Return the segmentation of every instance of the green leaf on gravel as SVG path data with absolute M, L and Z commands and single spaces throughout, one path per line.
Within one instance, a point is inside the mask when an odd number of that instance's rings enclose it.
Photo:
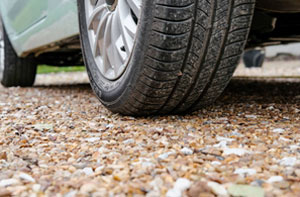
M 245 185 L 241 185 L 235 184 L 237 185 L 233 185 L 228 188 L 228 191 L 231 196 L 238 197 L 264 197 L 264 190 L 262 188 L 253 186 Z

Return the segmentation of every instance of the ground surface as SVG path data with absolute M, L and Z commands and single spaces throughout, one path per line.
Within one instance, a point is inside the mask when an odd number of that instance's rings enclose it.
M 218 196 L 300 196 L 300 79 L 295 75 L 290 78 L 247 78 L 253 70 L 244 70 L 240 68 L 235 79 L 231 83 L 224 94 L 215 105 L 204 110 L 185 116 L 174 116 L 139 118 L 126 117 L 110 113 L 98 102 L 87 83 L 87 76 L 82 73 L 39 75 L 35 88 L 17 88 L 5 89 L 0 86 L 0 196 L 10 195 L 25 196 L 88 196 L 128 196 L 132 195 L 167 196 Z M 271 76 L 269 70 L 264 76 Z

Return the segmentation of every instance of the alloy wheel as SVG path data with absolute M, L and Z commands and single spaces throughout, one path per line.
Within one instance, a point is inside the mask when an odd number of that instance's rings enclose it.
M 85 5 L 86 21 L 88 29 L 88 33 L 89 41 L 94 58 L 98 68 L 105 79 L 112 81 L 116 80 L 122 76 L 127 67 L 128 60 L 130 59 L 131 54 L 135 41 L 135 37 L 138 26 L 138 22 L 140 15 L 142 0 L 85 0 Z

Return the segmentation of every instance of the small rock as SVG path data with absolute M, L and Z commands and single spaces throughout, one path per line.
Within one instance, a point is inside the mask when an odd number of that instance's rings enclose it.
M 207 183 L 202 181 L 199 181 L 197 182 L 191 186 L 189 190 L 188 191 L 188 196 L 191 197 L 199 197 L 199 194 L 204 193 L 210 193 L 212 188 L 208 187 Z
M 4 188 L 2 190 L 0 187 L 0 197 L 12 197 L 13 196 L 11 192 L 8 190 Z
M 41 191 L 41 185 L 39 184 L 35 184 L 32 186 L 32 190 L 37 193 Z
M 295 172 L 296 176 L 300 178 L 300 169 L 296 169 Z
M 238 197 L 264 197 L 264 190 L 260 187 L 245 185 L 240 185 L 234 184 L 236 185 L 231 185 L 228 189 L 228 191 L 231 196 Z
M 16 179 L 4 179 L 0 181 L 0 187 L 5 187 L 17 184 L 20 182 Z
M 276 128 L 272 130 L 272 132 L 277 133 L 281 133 L 285 132 L 285 130 L 281 128 Z
M 170 155 L 174 155 L 176 153 L 174 152 L 171 151 L 171 152 L 164 153 L 158 156 L 159 161 L 160 160 L 164 160 L 167 159 Z
M 226 190 L 224 186 L 220 185 L 219 183 L 213 182 L 209 182 L 207 183 L 208 187 L 210 187 L 212 191 L 212 192 L 218 196 L 228 196 L 227 190 Z
M 280 182 L 284 180 L 282 176 L 274 176 L 270 177 L 267 181 L 269 183 Z
M 95 192 L 97 189 L 97 185 L 96 185 L 93 183 L 87 183 L 83 185 L 82 185 L 80 189 L 80 192 L 83 194 L 87 194 L 93 192 Z
M 134 140 L 132 139 L 126 139 L 128 140 L 124 140 L 123 143 L 126 145 L 135 143 L 134 142 Z
M 280 160 L 280 165 L 287 166 L 292 166 L 296 165 L 297 159 L 296 157 L 287 157 Z
M 83 169 L 83 172 L 88 176 L 93 174 L 94 172 L 92 168 L 88 167 L 87 167 Z
M 6 152 L 2 152 L 1 154 L 0 152 L 0 160 L 7 160 L 7 156 Z
M 35 182 L 35 179 L 31 176 L 25 173 L 20 173 L 19 178 L 29 182 Z
M 100 141 L 100 138 L 98 137 L 90 137 L 92 138 L 87 138 L 86 141 L 91 143 L 95 142 Z
M 226 148 L 223 150 L 223 154 L 225 155 L 229 155 L 233 154 L 236 155 L 241 156 L 245 154 L 250 153 L 250 152 L 244 149 L 238 148 Z
M 274 186 L 281 189 L 285 189 L 289 188 L 290 185 L 289 182 L 285 181 L 280 181 L 282 182 L 277 182 L 273 183 Z
M 251 119 L 256 119 L 258 117 L 255 115 L 245 115 L 246 118 Z
M 166 197 L 181 197 L 183 192 L 188 189 L 191 185 L 191 182 L 187 179 L 183 178 L 179 178 L 175 183 L 173 188 L 169 190 L 168 191 L 166 195 Z
M 234 139 L 228 138 L 220 136 L 218 136 L 216 137 L 217 141 L 221 142 L 220 141 L 232 142 L 236 140 Z
M 251 175 L 249 176 L 256 174 L 256 170 L 254 169 L 238 168 L 240 169 L 236 169 L 234 172 L 234 174 L 239 174 L 241 176 Z
M 185 147 L 181 149 L 181 153 L 185 155 L 192 155 L 194 152 L 192 149 Z
M 53 130 L 53 125 L 51 124 L 35 124 L 37 125 L 33 125 L 33 128 L 39 131 L 44 131 L 44 130 L 48 131 L 49 130 Z
M 76 197 L 78 192 L 79 191 L 73 190 L 69 191 L 66 195 L 65 193 L 64 197 Z
M 216 166 L 217 165 L 221 165 L 221 162 L 217 161 L 212 161 L 211 164 Z

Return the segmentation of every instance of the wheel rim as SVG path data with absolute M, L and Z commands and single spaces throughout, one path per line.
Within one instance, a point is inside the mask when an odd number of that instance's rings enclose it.
M 131 55 L 135 40 L 135 37 L 138 25 L 138 20 L 140 16 L 141 6 L 142 0 L 85 0 L 86 21 L 88 29 L 88 36 L 93 56 L 99 70 L 104 77 L 109 80 L 116 80 L 122 76 L 127 67 L 128 61 Z
M 3 77 L 4 67 L 4 42 L 3 31 L 1 21 L 0 22 L 0 81 L 1 81 Z

